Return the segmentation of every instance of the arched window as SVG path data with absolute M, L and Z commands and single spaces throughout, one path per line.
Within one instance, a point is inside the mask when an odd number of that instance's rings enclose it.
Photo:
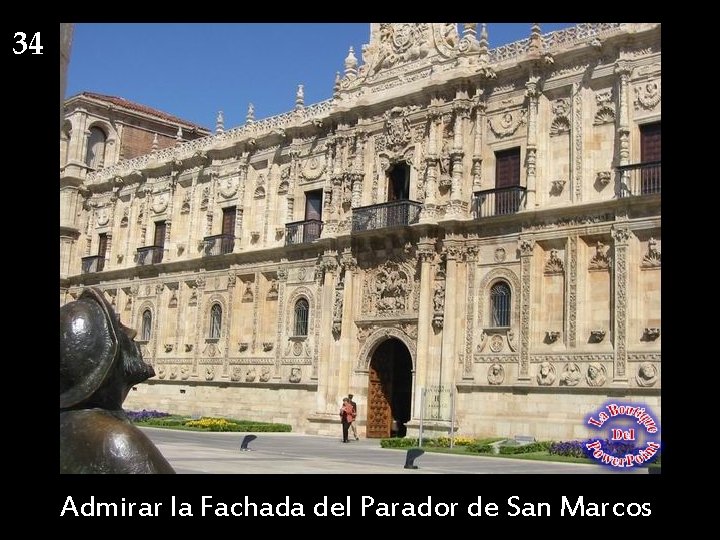
M 150 340 L 152 325 L 152 314 L 150 309 L 146 309 L 142 315 L 141 338 L 144 341 L 148 341 Z
M 210 317 L 210 330 L 209 337 L 213 339 L 220 338 L 221 333 L 222 317 L 222 308 L 219 303 L 215 303 L 211 308 Z
M 505 281 L 500 281 L 493 285 L 490 292 L 490 298 L 491 314 L 493 327 L 510 327 L 511 303 L 511 293 L 509 285 Z
M 306 336 L 308 333 L 308 327 L 309 305 L 307 299 L 301 298 L 296 302 L 294 312 L 295 317 L 294 334 L 296 336 Z
M 93 169 L 98 169 L 103 167 L 105 154 L 106 142 L 106 136 L 102 129 L 92 126 L 88 140 L 86 159 L 86 164 Z

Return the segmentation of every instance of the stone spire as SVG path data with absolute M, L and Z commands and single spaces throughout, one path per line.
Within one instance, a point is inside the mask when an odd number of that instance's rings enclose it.
M 154 136 L 151 149 L 154 152 L 158 150 L 159 146 L 158 136 L 156 132 L 154 135 Z
M 481 26 L 480 41 L 479 39 L 480 53 L 481 57 L 486 54 L 486 57 L 489 53 L 488 36 L 487 26 L 484 22 Z
M 529 46 L 529 50 L 530 54 L 539 54 L 543 48 L 541 34 L 540 26 L 538 23 L 534 23 L 531 27 L 530 41 Z
M 358 63 L 357 59 L 354 54 L 354 50 L 352 46 L 350 46 L 348 55 L 345 60 L 344 64 L 345 64 L 345 76 L 352 75 L 357 75 L 357 67 Z
M 253 124 L 255 120 L 254 113 L 254 106 L 251 102 L 250 104 L 249 102 L 246 117 L 246 124 Z
M 215 130 L 216 134 L 220 134 L 224 132 L 224 120 L 223 111 L 219 111 L 217 115 L 216 122 L 216 128 Z
M 463 37 L 467 37 L 468 39 L 475 40 L 476 34 L 477 23 L 463 23 Z
M 336 75 L 333 89 L 335 94 L 337 94 L 340 90 L 341 85 L 341 81 L 340 72 L 336 70 Z
M 179 145 L 182 141 L 183 135 L 182 127 L 180 126 L 178 126 L 178 130 L 176 134 L 176 141 Z
M 304 89 L 303 84 L 299 84 L 297 89 L 295 103 L 295 109 L 298 110 L 304 108 Z

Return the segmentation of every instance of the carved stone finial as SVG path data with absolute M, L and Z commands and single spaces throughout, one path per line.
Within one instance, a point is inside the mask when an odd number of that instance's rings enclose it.
M 481 48 L 481 54 L 484 51 L 487 55 L 488 45 L 488 35 L 487 26 L 484 22 L 481 26 L 481 30 L 479 43 Z
M 158 150 L 159 146 L 159 144 L 157 132 L 154 136 L 152 144 L 151 151 L 155 152 L 156 151 Z
M 357 67 L 358 63 L 357 59 L 354 54 L 354 48 L 350 45 L 348 55 L 345 59 L 344 63 L 345 67 L 345 76 L 353 75 L 357 75 Z
M 304 89 L 303 84 L 299 84 L 297 90 L 296 94 L 295 107 L 296 110 L 304 108 Z
M 255 119 L 254 114 L 254 106 L 251 102 L 250 104 L 249 102 L 246 117 L 246 124 L 250 124 L 254 123 Z
M 176 140 L 178 143 L 182 142 L 183 134 L 182 127 L 180 126 L 178 126 L 178 130 L 176 134 Z
M 539 23 L 534 23 L 531 27 L 530 41 L 529 46 L 529 52 L 532 54 L 537 54 L 543 49 L 542 43 L 541 32 Z
M 477 31 L 477 23 L 463 23 L 463 37 L 467 37 L 470 39 L 475 39 Z
M 220 134 L 224 132 L 224 120 L 223 111 L 218 111 L 217 117 L 216 120 L 216 128 L 215 130 L 216 134 Z
M 334 91 L 335 93 L 339 92 L 341 83 L 340 71 L 336 71 L 336 75 L 334 83 Z

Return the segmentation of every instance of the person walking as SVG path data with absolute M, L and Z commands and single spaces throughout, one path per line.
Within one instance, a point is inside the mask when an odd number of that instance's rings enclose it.
M 347 397 L 343 398 L 343 402 L 340 410 L 340 414 L 342 426 L 343 438 L 342 442 L 345 443 L 349 442 L 348 439 L 349 426 L 351 425 L 354 419 L 353 409 Z
M 348 400 L 352 407 L 353 411 L 353 420 L 350 426 L 352 430 L 355 440 L 359 440 L 357 433 L 356 425 L 355 420 L 357 417 L 357 404 L 353 400 L 353 394 L 348 394 Z

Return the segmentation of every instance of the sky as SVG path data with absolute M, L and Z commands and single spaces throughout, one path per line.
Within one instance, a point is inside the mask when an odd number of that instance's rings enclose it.
M 87 91 L 119 97 L 158 109 L 214 131 L 218 111 L 223 110 L 225 129 L 243 125 L 249 104 L 254 103 L 256 120 L 293 110 L 298 83 L 304 85 L 305 104 L 309 105 L 332 97 L 335 72 L 344 70 L 344 60 L 351 45 L 361 63 L 361 45 L 369 42 L 370 23 L 166 23 L 162 24 L 96 23 L 76 23 L 74 27 L 66 93 L 66 97 Z M 531 23 L 488 23 L 490 48 L 529 37 Z M 575 23 L 541 23 L 541 33 L 568 27 Z

